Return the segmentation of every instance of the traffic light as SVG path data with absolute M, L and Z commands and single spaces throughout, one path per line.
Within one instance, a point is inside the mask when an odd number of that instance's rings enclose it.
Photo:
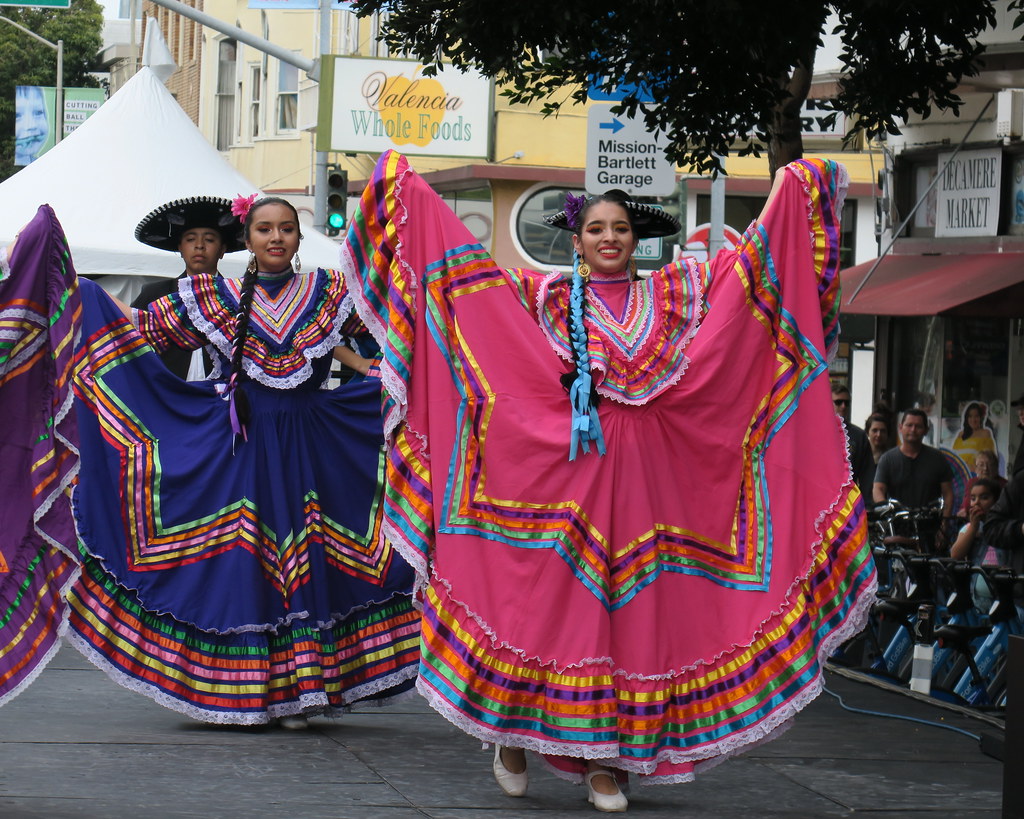
M 346 230 L 347 221 L 348 174 L 338 163 L 327 163 L 326 211 L 325 226 L 327 236 L 336 236 Z

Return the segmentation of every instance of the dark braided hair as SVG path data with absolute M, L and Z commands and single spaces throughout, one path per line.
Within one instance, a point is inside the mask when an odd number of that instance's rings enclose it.
M 573 339 L 585 339 L 586 333 L 583 323 L 586 307 L 584 282 L 574 274 L 572 282 L 572 294 L 570 298 L 570 308 L 567 314 L 567 329 L 573 352 L 574 370 L 561 375 L 560 380 L 564 389 L 568 391 L 581 368 L 581 358 L 586 358 L 585 366 L 589 366 L 589 358 L 579 346 L 572 344 Z M 635 237 L 636 231 L 631 214 L 624 204 L 629 198 L 625 192 L 618 189 L 611 189 L 605 193 L 588 197 L 579 209 L 575 222 L 571 227 L 573 235 L 579 237 L 588 212 L 597 204 L 607 202 L 623 206 L 626 216 Z M 596 408 L 601 397 L 594 390 L 590 403 Z M 574 248 L 573 253 L 575 262 L 574 269 L 583 259 Z M 572 309 L 574 304 L 579 309 Z
M 228 391 L 238 421 L 243 430 L 251 418 L 251 410 L 248 399 L 244 391 L 238 388 L 242 375 L 245 342 L 247 337 L 250 320 L 252 304 L 259 272 L 253 255 L 244 275 L 238 303 L 238 310 L 235 316 L 235 331 L 232 344 L 228 385 Z M 266 205 L 275 204 L 283 205 L 292 211 L 296 225 L 299 224 L 298 213 L 291 203 L 279 197 L 266 197 L 258 200 L 250 207 L 243 224 L 243 238 L 248 242 L 256 211 Z
M 567 331 L 573 357 L 574 370 L 559 377 L 568 392 L 573 411 L 573 420 L 569 459 L 575 460 L 578 446 L 582 446 L 583 452 L 589 452 L 589 444 L 594 443 L 599 455 L 605 454 L 605 445 L 599 417 L 596 410 L 599 396 L 593 385 L 588 344 L 588 335 L 585 325 L 586 299 L 585 277 L 580 268 L 583 263 L 580 253 L 574 249 L 574 262 L 567 316 Z M 579 237 L 588 212 L 595 205 L 602 202 L 610 202 L 621 205 L 626 197 L 621 191 L 610 191 L 605 194 L 588 199 L 580 208 L 571 227 L 575 236 Z M 635 237 L 636 230 L 628 209 L 623 206 L 631 230 Z

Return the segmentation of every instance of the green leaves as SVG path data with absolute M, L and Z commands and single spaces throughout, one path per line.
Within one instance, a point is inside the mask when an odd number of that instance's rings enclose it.
M 793 79 L 809 73 L 830 13 L 836 13 L 845 69 L 835 107 L 851 116 L 854 132 L 897 133 L 900 120 L 912 113 L 926 117 L 933 109 L 957 111 L 962 102 L 955 92 L 960 80 L 975 73 L 980 53 L 977 35 L 995 21 L 994 0 L 762 0 L 756 3 L 733 0 L 614 0 L 518 0 L 513 6 L 488 0 L 356 0 L 358 12 L 388 11 L 383 36 L 390 48 L 429 63 L 447 56 L 458 66 L 472 66 L 509 84 L 500 92 L 515 104 L 541 102 L 544 114 L 556 113 L 565 102 L 567 87 L 582 88 L 570 95 L 570 101 L 583 102 L 589 75 L 606 74 L 616 86 L 646 82 L 661 105 L 645 110 L 634 97 L 622 101 L 621 110 L 642 114 L 649 128 L 667 134 L 667 158 L 708 172 L 720 169 L 719 154 L 755 154 L 769 146 L 772 162 L 786 162 L 801 151 L 799 131 L 781 133 L 807 88 Z M 1022 10 L 1017 24 L 1024 20 L 1024 0 L 1009 0 L 1010 9 Z

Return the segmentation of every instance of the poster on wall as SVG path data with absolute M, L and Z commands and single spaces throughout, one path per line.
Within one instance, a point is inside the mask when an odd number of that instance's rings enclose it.
M 932 183 L 937 173 L 937 167 L 931 166 L 922 166 L 915 169 L 914 186 L 915 184 L 914 195 L 916 201 L 927 191 L 927 196 L 914 214 L 914 226 L 934 229 L 936 222 L 936 189 L 932 187 Z
M 1018 157 L 1013 160 L 1013 171 L 1011 181 L 1012 213 L 1010 222 L 1009 231 L 1012 235 L 1024 235 L 1024 157 Z
M 1001 429 L 1006 423 L 1004 401 L 962 401 L 959 415 L 943 417 L 942 445 L 950 449 L 961 459 L 972 474 L 977 474 L 977 461 L 989 455 L 995 457 L 997 468 L 1006 458 L 1001 454 L 998 439 Z M 992 404 L 996 405 L 994 413 Z
M 37 86 L 15 86 L 15 148 L 14 165 L 24 167 L 37 159 L 56 144 L 55 87 Z M 98 88 L 64 88 L 63 138 L 68 136 L 99 108 L 106 99 L 105 90 Z
M 431 76 L 424 76 L 422 64 L 413 61 L 324 56 L 322 64 L 316 150 L 321 151 L 380 153 L 392 148 L 409 155 L 486 158 L 490 143 L 491 103 L 491 82 L 479 73 L 446 68 Z

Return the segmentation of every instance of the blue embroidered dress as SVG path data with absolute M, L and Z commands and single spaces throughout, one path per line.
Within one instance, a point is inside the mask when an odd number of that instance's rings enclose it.
M 351 311 L 339 273 L 320 269 L 312 274 L 259 278 L 245 346 L 242 384 L 253 411 L 244 439 L 233 434 L 223 393 L 241 281 L 206 275 L 182 280 L 176 292 L 135 313 L 137 330 L 99 288 L 83 280 L 84 326 L 75 383 L 82 446 L 82 475 L 74 500 L 85 569 L 70 595 L 72 640 L 87 656 L 119 682 L 189 716 L 211 722 L 255 724 L 295 713 L 334 713 L 361 699 L 383 700 L 410 687 L 418 658 L 418 617 L 411 604 L 412 570 L 380 537 L 380 481 L 383 465 L 379 380 L 373 379 L 325 390 L 332 356 Z M 173 345 L 192 350 L 206 345 L 216 362 L 210 382 L 184 383 L 162 366 L 156 354 Z

